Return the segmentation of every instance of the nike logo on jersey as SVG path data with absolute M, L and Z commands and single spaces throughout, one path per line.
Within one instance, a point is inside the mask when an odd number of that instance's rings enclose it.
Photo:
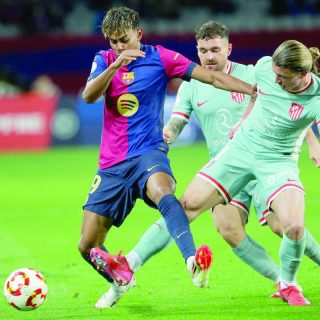
M 269 95 L 265 93 L 260 89 L 259 88 L 258 93 L 262 95 L 268 96 Z
M 159 165 L 155 165 L 147 169 L 148 173 L 149 172 L 156 167 L 161 166 Z
M 201 107 L 202 106 L 209 101 L 207 99 L 206 101 L 200 102 L 197 103 L 197 107 Z
M 178 239 L 183 235 L 189 231 L 185 231 L 176 236 L 177 240 Z
M 287 181 L 290 182 L 296 182 L 296 180 L 288 178 Z

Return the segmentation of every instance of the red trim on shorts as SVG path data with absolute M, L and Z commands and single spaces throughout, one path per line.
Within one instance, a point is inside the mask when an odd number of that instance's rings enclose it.
M 259 223 L 262 225 L 266 224 L 267 222 L 266 218 L 270 213 L 270 212 L 267 208 L 263 213 L 263 217 L 259 219 Z
M 266 224 L 266 219 L 263 217 L 260 219 L 259 220 L 260 225 L 262 225 Z
M 221 193 L 223 193 L 224 198 L 226 198 L 229 204 L 230 200 L 231 202 L 231 198 L 230 196 L 224 187 L 216 180 L 210 176 L 202 172 L 198 172 L 198 174 L 203 176 L 207 179 L 211 181 L 219 190 L 217 190 Z
M 184 113 L 180 112 L 173 112 L 172 115 L 175 115 L 180 116 L 188 120 L 189 120 L 190 116 Z
M 301 191 L 304 195 L 305 193 L 305 192 L 303 188 L 298 185 L 294 184 L 285 184 L 272 193 L 268 198 L 266 202 L 267 207 L 269 208 L 271 201 L 282 191 L 289 188 L 298 189 L 296 190 Z
M 244 210 L 247 214 L 248 216 L 249 214 L 249 209 L 245 204 L 241 202 L 236 200 L 232 200 L 230 203 L 238 207 L 239 207 Z

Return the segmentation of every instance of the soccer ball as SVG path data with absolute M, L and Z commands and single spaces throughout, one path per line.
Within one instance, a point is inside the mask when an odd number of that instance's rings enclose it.
M 23 268 L 15 271 L 11 273 L 5 282 L 4 289 L 4 295 L 9 304 L 18 309 L 25 311 L 32 310 L 40 306 L 44 301 L 47 295 L 48 289 L 45 279 L 41 273 L 33 269 L 29 268 Z

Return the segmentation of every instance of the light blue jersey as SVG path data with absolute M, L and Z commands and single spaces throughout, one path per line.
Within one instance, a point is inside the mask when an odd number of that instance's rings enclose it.
M 228 135 L 233 126 L 239 121 L 248 105 L 250 97 L 241 93 L 225 91 L 193 79 L 189 82 L 183 82 L 178 91 L 176 102 L 172 114 L 172 118 L 178 118 L 187 122 L 193 112 L 199 123 L 206 140 L 210 158 L 213 158 L 227 143 L 229 139 Z M 254 81 L 254 66 L 240 64 L 229 61 L 227 68 L 227 73 L 253 85 Z
M 235 137 L 234 142 L 238 144 L 250 143 L 258 153 L 267 155 L 292 155 L 292 159 L 297 159 L 308 126 L 314 122 L 320 121 L 320 78 L 313 74 L 307 87 L 298 92 L 290 93 L 282 89 L 275 81 L 275 75 L 272 69 L 272 57 L 264 57 L 258 61 L 255 68 L 256 72 L 256 80 L 258 87 L 258 97 L 252 112 L 246 120 L 242 124 L 240 132 Z

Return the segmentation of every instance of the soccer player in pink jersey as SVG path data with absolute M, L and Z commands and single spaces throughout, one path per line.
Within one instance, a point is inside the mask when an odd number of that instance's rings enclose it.
M 104 95 L 104 105 L 103 126 L 98 171 L 95 177 L 85 204 L 79 250 L 84 259 L 94 267 L 103 277 L 109 281 L 115 290 L 121 290 L 121 286 L 134 286 L 133 273 L 121 274 L 121 278 L 109 265 L 122 260 L 120 254 L 114 261 L 114 256 L 109 254 L 103 245 L 108 232 L 113 225 L 119 227 L 131 211 L 137 199 L 142 199 L 150 206 L 159 210 L 166 222 L 170 234 L 176 242 L 187 264 L 187 268 L 193 276 L 201 269 L 209 268 L 211 259 L 210 248 L 206 247 L 208 260 L 204 261 L 195 261 L 196 251 L 185 212 L 174 195 L 175 182 L 167 156 L 168 147 L 162 136 L 163 122 L 162 118 L 164 97 L 168 82 L 171 78 L 196 79 L 226 90 L 252 94 L 252 86 L 221 72 L 211 71 L 201 67 L 178 53 L 159 46 L 143 45 L 141 41 L 143 32 L 140 26 L 138 13 L 126 7 L 109 9 L 103 20 L 102 31 L 112 49 L 99 51 L 94 58 L 90 75 L 82 96 L 86 102 L 93 102 Z M 105 307 L 103 295 L 96 304 L 97 308 Z

